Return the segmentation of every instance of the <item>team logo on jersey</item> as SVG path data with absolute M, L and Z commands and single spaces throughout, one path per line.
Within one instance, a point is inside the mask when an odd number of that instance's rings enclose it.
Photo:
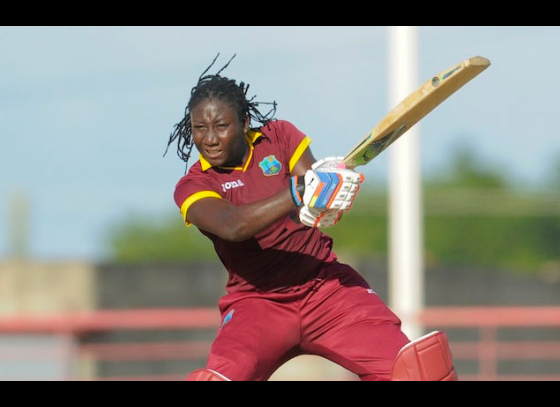
M 282 165 L 278 159 L 273 155 L 265 157 L 259 164 L 260 169 L 261 168 L 265 176 L 274 176 L 279 174 L 282 168 Z
M 230 322 L 233 317 L 234 311 L 234 309 L 232 309 L 224 318 L 221 327 L 225 326 L 228 322 Z

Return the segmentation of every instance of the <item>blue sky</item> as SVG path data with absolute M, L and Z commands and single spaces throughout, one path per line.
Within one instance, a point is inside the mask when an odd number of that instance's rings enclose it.
M 388 27 L 275 27 L 269 28 L 231 27 L 0 27 L 0 127 L 2 146 L 0 165 L 0 259 L 10 255 L 8 204 L 15 194 L 24 194 L 31 202 L 30 248 L 32 256 L 43 259 L 84 258 L 94 260 L 105 256 L 103 243 L 107 228 L 130 213 L 154 219 L 176 210 L 172 198 L 174 184 L 183 174 L 184 166 L 171 149 L 166 159 L 162 157 L 170 131 L 183 113 L 191 87 L 218 51 L 223 63 L 236 52 L 237 57 L 223 74 L 251 84 L 249 92 L 264 102 L 274 100 L 278 103 L 277 117 L 292 121 L 312 138 L 315 156 L 343 155 L 391 109 L 387 101 Z M 560 27 L 419 27 L 420 82 L 462 60 L 478 54 L 490 59 L 493 66 L 421 121 L 422 161 L 425 175 L 445 167 L 455 146 L 465 144 L 472 147 L 485 161 L 508 173 L 511 180 L 526 187 L 543 185 L 560 153 L 560 139 L 555 121 L 560 112 Z M 363 169 L 371 183 L 386 183 L 387 158 L 385 154 Z

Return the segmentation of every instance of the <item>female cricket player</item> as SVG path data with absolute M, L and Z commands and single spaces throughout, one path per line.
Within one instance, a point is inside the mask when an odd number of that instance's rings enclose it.
M 316 161 L 309 147 L 311 140 L 290 122 L 273 118 L 276 105 L 265 116 L 260 112 L 258 103 L 247 97 L 248 85 L 219 75 L 229 63 L 213 75 L 206 75 L 217 59 L 213 60 L 193 89 L 183 119 L 176 125 L 169 139 L 168 148 L 176 140 L 178 156 L 187 163 L 194 145 L 199 151 L 199 159 L 176 185 L 174 199 L 187 226 L 194 225 L 213 242 L 217 254 L 228 271 L 227 294 L 218 302 L 222 320 L 205 367 L 189 374 L 188 381 L 265 381 L 283 364 L 297 355 L 310 354 L 322 356 L 346 368 L 364 380 L 406 380 L 412 376 L 406 372 L 395 375 L 395 362 L 403 347 L 416 355 L 415 348 L 401 330 L 400 320 L 382 301 L 358 272 L 348 265 L 340 263 L 332 249 L 333 240 L 319 229 L 336 225 L 344 211 L 350 210 L 364 176 L 340 165 L 341 159 L 333 158 Z

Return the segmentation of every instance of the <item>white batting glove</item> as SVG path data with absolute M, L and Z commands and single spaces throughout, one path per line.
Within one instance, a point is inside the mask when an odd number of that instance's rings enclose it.
M 307 206 L 303 206 L 300 210 L 299 215 L 300 222 L 310 227 L 322 228 L 326 228 L 331 227 L 337 224 L 343 214 L 343 211 L 334 209 L 323 211 L 318 210 Z
M 344 168 L 336 168 L 341 166 L 342 161 L 336 158 L 317 161 L 312 167 L 303 177 L 299 176 L 292 177 L 290 181 L 290 190 L 295 204 L 299 207 L 306 206 L 323 211 L 331 209 L 344 210 L 349 210 L 363 181 L 365 181 L 363 175 L 352 170 Z
M 315 162 L 312 166 L 313 170 L 345 169 L 344 161 L 344 157 L 328 157 Z

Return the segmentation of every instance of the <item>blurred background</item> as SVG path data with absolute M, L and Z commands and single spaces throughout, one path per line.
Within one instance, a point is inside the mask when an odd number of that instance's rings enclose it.
M 190 371 L 202 366 L 220 320 L 216 303 L 224 291 L 227 274 L 207 240 L 195 228 L 185 229 L 172 197 L 175 185 L 186 169 L 173 148 L 162 158 L 173 126 L 181 119 L 192 87 L 219 51 L 218 67 L 237 54 L 224 75 L 250 84 L 249 93 L 259 101 L 278 103 L 277 118 L 290 120 L 311 138 L 315 157 L 345 155 L 388 111 L 388 27 L 128 27 L 89 27 L 0 27 L 0 126 L 2 145 L 0 196 L 0 380 L 180 380 Z M 492 66 L 420 122 L 425 273 L 425 309 L 419 317 L 428 332 L 435 329 L 447 331 L 460 378 L 471 380 L 560 380 L 560 138 L 554 121 L 560 110 L 560 27 L 418 27 L 420 82 L 465 59 L 479 54 L 492 60 Z M 326 232 L 334 237 L 337 255 L 360 271 L 384 300 L 388 301 L 388 153 L 361 168 L 368 182 L 352 211 L 335 227 Z M 318 357 L 300 357 L 288 363 L 273 376 L 273 380 L 356 380 L 348 371 Z

